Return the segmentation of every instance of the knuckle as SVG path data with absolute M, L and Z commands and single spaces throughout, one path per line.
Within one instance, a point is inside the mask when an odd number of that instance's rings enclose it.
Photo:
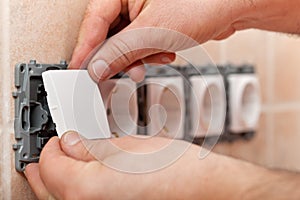
M 135 60 L 136 55 L 135 52 L 130 44 L 126 42 L 122 39 L 114 39 L 111 50 L 112 50 L 112 54 L 114 55 L 114 60 L 112 61 L 113 63 L 126 65 L 126 66 L 134 62 Z

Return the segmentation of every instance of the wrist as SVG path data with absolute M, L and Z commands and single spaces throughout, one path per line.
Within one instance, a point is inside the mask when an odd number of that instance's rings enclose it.
M 243 192 L 245 192 L 242 197 L 247 200 L 264 199 L 275 199 L 273 200 L 280 199 L 300 199 L 300 193 L 298 189 L 300 183 L 300 175 L 297 173 L 280 170 L 274 170 L 264 169 L 264 172 L 260 180 L 252 183 L 249 188 Z
M 206 199 L 226 199 L 239 200 L 252 186 L 254 184 L 259 181 L 263 173 L 263 168 L 255 166 L 249 163 L 241 161 L 228 157 L 212 153 L 203 159 L 199 159 L 200 148 L 193 145 L 179 161 L 174 173 L 173 174 L 170 185 L 172 185 L 167 192 L 167 194 L 171 194 L 172 198 L 199 199 L 197 198 Z
M 193 187 L 191 188 L 198 192 L 198 197 L 202 197 L 204 199 L 227 199 L 238 200 L 247 198 L 247 193 L 261 184 L 262 180 L 269 176 L 267 169 L 254 165 L 250 163 L 238 160 L 233 158 L 220 155 L 212 153 L 210 153 L 205 159 L 201 160 L 197 157 L 197 163 L 193 166 L 196 166 L 192 173 L 195 173 L 189 175 L 191 178 L 190 182 Z
M 300 19 L 299 6 L 300 0 L 292 0 L 287 2 L 286 0 L 276 0 L 272 1 L 266 0 L 262 0 L 240 1 L 238 0 L 233 2 L 234 5 L 232 6 L 233 12 L 235 15 L 234 19 L 232 23 L 232 27 L 236 30 L 242 30 L 252 28 L 273 31 L 291 33 L 297 33 L 299 32 L 297 23 Z

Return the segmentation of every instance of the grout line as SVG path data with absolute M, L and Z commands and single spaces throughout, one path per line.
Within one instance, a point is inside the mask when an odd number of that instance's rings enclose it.
M 266 104 L 262 105 L 261 110 L 263 112 L 267 112 L 274 113 L 290 111 L 300 111 L 300 103 L 296 102 L 290 102 L 292 103 L 287 103 L 271 104 L 272 105 Z
M 2 56 L 1 65 L 2 79 L 3 83 L 1 87 L 2 93 L 2 98 L 0 101 L 3 105 L 3 110 L 1 111 L 2 115 L 2 143 L 3 151 L 1 152 L 2 162 L 1 180 L 3 192 L 3 199 L 11 199 L 11 148 L 11 134 L 9 131 L 11 130 L 10 126 L 11 118 L 11 111 L 10 113 L 11 105 L 11 101 L 10 103 L 11 97 L 10 93 L 11 87 L 11 77 L 10 58 L 9 54 L 10 48 L 10 7 L 9 9 L 10 1 L 8 0 L 2 0 L 0 4 L 1 14 L 1 26 L 2 53 L 1 58 Z
M 227 63 L 227 51 L 226 53 L 227 47 L 227 42 L 226 40 L 224 41 L 220 41 L 219 54 L 220 54 L 219 57 L 219 64 L 221 64 L 222 65 Z
M 267 101 L 273 106 L 269 106 L 275 108 L 277 106 L 273 105 L 274 101 L 274 68 L 275 64 L 274 60 L 275 56 L 275 52 L 274 50 L 275 46 L 274 33 L 268 32 L 266 34 L 267 39 L 266 40 L 267 49 L 266 47 L 266 66 L 267 78 L 266 85 Z M 272 114 L 268 113 L 266 118 L 266 122 L 267 138 L 266 136 L 268 148 L 267 153 L 268 159 L 268 164 L 271 165 L 270 167 L 274 166 L 274 125 L 273 127 L 274 118 Z

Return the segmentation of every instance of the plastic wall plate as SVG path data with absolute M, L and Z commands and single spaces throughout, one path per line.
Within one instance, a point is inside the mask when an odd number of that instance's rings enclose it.
M 99 85 L 106 111 L 111 132 L 113 137 L 120 137 L 126 135 L 130 135 L 137 134 L 138 105 L 137 104 L 137 89 L 136 84 L 131 79 L 127 78 L 123 78 L 121 79 L 111 79 L 100 83 Z
M 190 78 L 191 83 L 192 85 L 190 111 L 191 109 L 191 124 L 192 128 L 190 133 L 192 137 L 218 136 L 218 135 L 222 134 L 225 125 L 226 113 L 226 93 L 223 78 L 221 75 L 205 75 L 203 76 L 194 76 Z
M 48 103 L 53 120 L 56 125 L 56 129 L 59 137 L 67 131 L 72 130 L 76 131 L 86 138 L 91 139 L 108 138 L 111 136 L 107 119 L 106 112 L 98 86 L 90 77 L 86 70 L 55 70 L 44 72 L 42 75 L 47 96 Z
M 229 90 L 229 115 L 230 120 L 229 129 L 232 133 L 238 133 L 256 130 L 258 124 L 260 113 L 261 106 L 260 102 L 260 98 L 259 83 L 257 77 L 253 74 L 233 74 L 228 76 Z
M 185 109 L 185 96 L 183 83 L 183 79 L 180 77 L 169 77 L 163 78 L 150 78 L 146 79 L 147 89 L 147 107 L 148 117 L 149 117 L 147 126 L 148 128 L 148 135 L 155 135 L 161 133 L 167 134 L 167 136 L 174 138 L 180 139 L 184 138 Z

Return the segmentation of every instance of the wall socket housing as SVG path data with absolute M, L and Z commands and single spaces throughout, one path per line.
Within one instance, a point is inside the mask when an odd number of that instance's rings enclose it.
M 166 65 L 152 67 L 146 66 L 147 70 L 145 82 L 134 84 L 125 74 L 119 74 L 111 79 L 100 84 L 99 88 L 105 105 L 111 132 L 113 136 L 120 137 L 126 134 L 152 135 L 162 131 L 168 137 L 187 140 L 200 145 L 204 137 L 220 137 L 220 141 L 233 141 L 237 139 L 249 139 L 254 135 L 260 111 L 259 102 L 259 87 L 253 66 L 246 65 L 238 66 L 227 65 L 218 68 L 210 66 L 171 66 Z M 27 63 L 17 64 L 15 70 L 15 84 L 16 90 L 13 94 L 15 101 L 15 137 L 17 142 L 13 146 L 15 153 L 15 166 L 18 171 L 23 171 L 27 163 L 38 162 L 41 150 L 50 138 L 56 135 L 56 126 L 53 122 L 47 102 L 47 95 L 43 84 L 42 73 L 49 70 L 65 70 L 68 66 L 64 60 L 59 64 L 39 64 L 34 61 Z M 242 113 L 250 113 L 249 116 Z

